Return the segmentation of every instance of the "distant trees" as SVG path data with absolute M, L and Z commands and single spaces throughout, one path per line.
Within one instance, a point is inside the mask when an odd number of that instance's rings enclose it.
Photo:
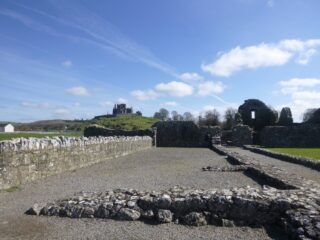
M 225 112 L 224 117 L 223 128 L 227 130 L 231 129 L 235 124 L 236 126 L 235 116 L 237 112 L 237 110 L 233 108 L 228 108 Z
M 303 117 L 303 122 L 307 122 L 313 115 L 317 109 L 315 108 L 311 108 L 313 109 L 308 109 L 304 112 Z
M 221 125 L 220 119 L 220 115 L 218 111 L 215 109 L 207 111 L 204 113 L 204 117 L 203 118 L 200 114 L 199 119 L 199 123 L 198 121 L 199 126 L 216 126 Z
M 161 108 L 159 111 L 154 113 L 154 118 L 161 119 L 159 120 L 165 121 L 169 120 L 178 121 L 193 121 L 195 120 L 193 115 L 189 112 L 186 112 L 182 114 L 184 115 L 179 114 L 176 110 L 171 111 L 171 118 L 169 118 L 169 112 L 167 109 Z
M 281 109 L 280 116 L 277 124 L 281 126 L 288 126 L 292 124 L 293 122 L 293 120 L 291 110 L 289 107 L 285 107 Z
M 157 118 L 164 121 L 168 119 L 169 115 L 169 111 L 166 109 L 162 108 L 158 111 L 160 112 L 156 112 L 154 115 L 154 118 Z

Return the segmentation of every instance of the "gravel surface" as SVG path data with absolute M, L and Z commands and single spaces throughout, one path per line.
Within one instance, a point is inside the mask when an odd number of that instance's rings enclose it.
M 21 190 L 12 193 L 0 192 L 0 239 L 133 239 L 249 239 L 284 239 L 278 233 L 260 228 L 237 227 L 233 228 L 216 227 L 211 225 L 202 227 L 188 227 L 181 225 L 170 224 L 154 225 L 141 222 L 125 222 L 110 220 L 76 219 L 72 219 L 53 217 L 39 217 L 23 215 L 24 211 L 37 202 L 41 204 L 65 197 L 70 197 L 76 192 L 83 191 L 103 191 L 115 188 L 131 188 L 144 190 L 161 189 L 167 189 L 176 185 L 198 188 L 227 188 L 248 185 L 258 187 L 260 186 L 252 180 L 239 172 L 202 172 L 201 168 L 208 165 L 220 167 L 229 165 L 224 157 L 218 155 L 209 149 L 191 148 L 154 148 L 111 160 L 71 172 L 61 174 L 21 186 Z
M 237 152 L 242 155 L 252 158 L 253 158 L 263 164 L 269 164 L 282 169 L 290 173 L 299 175 L 307 179 L 315 181 L 319 183 L 320 183 L 320 175 L 319 171 L 313 170 L 309 168 L 305 167 L 301 165 L 288 162 L 256 153 L 240 148 L 232 148 L 233 151 Z

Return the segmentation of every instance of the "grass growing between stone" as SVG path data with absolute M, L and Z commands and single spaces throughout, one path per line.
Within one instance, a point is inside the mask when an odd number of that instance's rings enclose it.
M 265 149 L 276 152 L 281 153 L 304 157 L 320 160 L 320 148 L 263 148 Z
M 27 138 L 31 137 L 36 138 L 53 137 L 58 136 L 75 137 L 79 137 L 83 135 L 83 133 L 81 132 L 16 132 L 12 133 L 0 133 L 0 141 L 6 140 L 10 140 L 16 138 Z
M 21 187 L 20 186 L 13 186 L 11 187 L 3 190 L 6 192 L 10 192 L 8 193 L 17 191 L 21 190 Z

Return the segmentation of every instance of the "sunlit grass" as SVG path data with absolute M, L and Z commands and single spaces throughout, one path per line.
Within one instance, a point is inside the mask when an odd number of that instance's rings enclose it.
M 320 148 L 263 148 L 265 149 L 276 152 L 281 153 L 283 153 L 298 156 L 310 158 L 318 160 L 320 160 Z

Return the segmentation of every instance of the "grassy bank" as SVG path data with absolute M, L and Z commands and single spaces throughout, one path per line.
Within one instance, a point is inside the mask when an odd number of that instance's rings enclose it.
M 275 152 L 288 154 L 292 155 L 299 156 L 320 160 L 320 148 L 263 148 Z
M 92 123 L 100 125 L 108 128 L 126 130 L 133 130 L 146 129 L 151 128 L 151 126 L 159 120 L 155 118 L 139 116 L 119 116 L 117 117 L 107 118 L 97 119 L 92 121 Z
M 74 137 L 78 137 L 83 135 L 83 133 L 81 132 L 16 132 L 12 133 L 0 133 L 0 141 L 6 140 L 10 140 L 16 138 L 26 138 L 30 137 L 37 138 L 52 137 L 59 136 Z

